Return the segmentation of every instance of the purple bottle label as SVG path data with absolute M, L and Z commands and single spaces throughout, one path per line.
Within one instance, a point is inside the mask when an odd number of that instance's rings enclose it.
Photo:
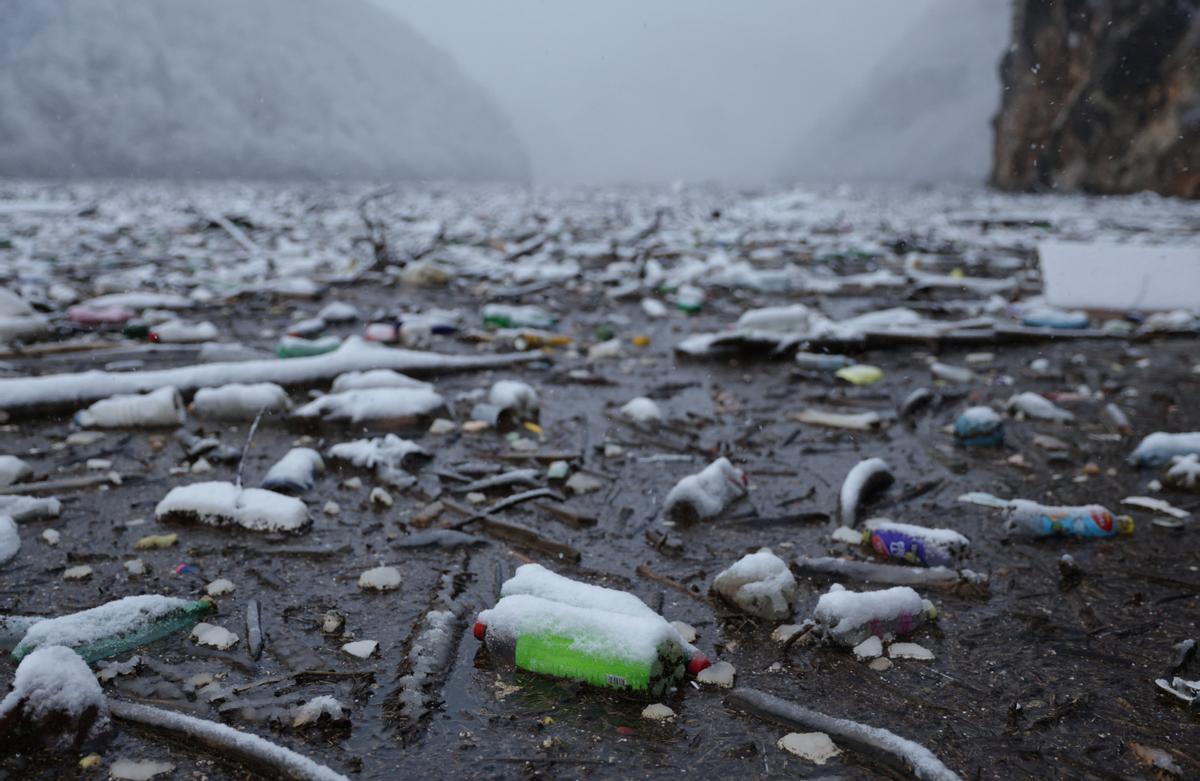
M 924 541 L 897 530 L 888 529 L 873 530 L 870 540 L 872 547 L 880 556 L 905 561 L 909 563 L 919 563 L 928 565 L 935 563 L 928 560 L 928 553 Z

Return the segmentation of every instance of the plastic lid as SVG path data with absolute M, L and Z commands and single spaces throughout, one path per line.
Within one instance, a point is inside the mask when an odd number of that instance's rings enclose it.
M 480 641 L 484 640 L 487 628 L 485 623 L 480 621 L 476 621 L 473 628 L 473 633 L 475 638 Z
M 688 674 L 695 676 L 701 671 L 709 667 L 712 663 L 703 652 L 698 652 L 688 660 L 687 667 Z

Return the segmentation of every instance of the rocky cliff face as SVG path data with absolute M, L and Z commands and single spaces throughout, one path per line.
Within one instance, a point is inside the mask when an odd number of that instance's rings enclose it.
M 1005 94 L 996 119 L 992 183 L 999 188 L 1017 190 L 1078 190 L 1100 193 L 1122 193 L 1150 190 L 1166 195 L 1200 198 L 1200 3 L 1195 0 L 1016 0 L 1012 46 L 1001 67 Z
M 522 180 L 530 175 L 525 153 L 507 122 L 484 91 L 467 79 L 451 59 L 398 19 L 362 0 L 0 0 L 0 176 L 61 177 L 308 178 L 377 179 L 437 178 Z

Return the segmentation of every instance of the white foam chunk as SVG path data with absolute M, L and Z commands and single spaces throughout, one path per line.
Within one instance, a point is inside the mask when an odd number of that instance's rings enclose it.
M 746 493 L 747 477 L 743 471 L 733 466 L 727 458 L 721 457 L 697 474 L 687 476 L 678 482 L 668 494 L 664 502 L 664 512 L 669 519 L 707 519 L 717 516 L 732 502 Z
M 61 502 L 57 498 L 51 497 L 45 498 L 16 495 L 0 495 L 0 514 L 11 516 L 16 523 L 58 517 L 61 512 Z
M 839 755 L 841 751 L 827 734 L 822 732 L 800 733 L 793 732 L 786 735 L 777 742 L 778 747 L 815 764 L 822 765 L 835 756 Z
M 1200 457 L 1195 453 L 1181 456 L 1172 456 L 1171 465 L 1166 472 L 1165 481 L 1176 486 L 1189 489 L 1195 489 L 1200 483 Z
M 415 455 L 428 455 L 427 451 L 417 443 L 404 439 L 393 434 L 388 434 L 381 438 L 365 439 L 334 445 L 327 451 L 330 457 L 349 461 L 356 466 L 366 468 L 386 467 L 396 469 L 401 468 L 405 459 Z
M 857 660 L 861 661 L 876 658 L 882 655 L 883 651 L 882 640 L 876 636 L 872 636 L 853 647 L 852 652 Z
M 675 712 L 669 707 L 661 703 L 654 703 L 644 707 L 641 713 L 642 718 L 653 721 L 663 721 L 675 718 Z
M 300 531 L 308 524 L 307 508 L 301 500 L 263 489 L 251 488 L 239 488 L 230 482 L 212 481 L 173 488 L 156 507 L 156 518 L 179 517 L 215 526 L 236 525 L 253 531 Z
M 146 759 L 135 760 L 127 758 L 119 758 L 109 768 L 110 777 L 116 781 L 149 781 L 157 776 L 169 774 L 175 770 L 175 765 L 169 762 Z
M 696 677 L 697 683 L 714 685 L 720 688 L 732 688 L 737 671 L 732 664 L 726 661 L 720 661 L 700 671 Z
M 232 383 L 214 388 L 201 388 L 195 393 L 192 404 L 192 412 L 200 417 L 229 420 L 252 419 L 262 410 L 269 412 L 285 411 L 290 408 L 290 400 L 285 389 L 275 383 Z
M 301 418 L 320 418 L 331 421 L 347 421 L 354 423 L 376 420 L 412 418 L 428 415 L 444 407 L 444 398 L 434 391 L 424 388 L 402 388 L 371 388 L 333 393 L 321 397 L 297 409 L 295 415 Z
M 237 635 L 222 627 L 204 622 L 200 622 L 194 626 L 190 636 L 198 644 L 222 650 L 230 648 L 237 643 L 239 639 Z
M 375 654 L 378 648 L 378 642 L 373 640 L 361 640 L 343 644 L 341 648 L 345 652 L 353 656 L 364 659 L 370 657 Z
M 786 563 L 766 548 L 747 555 L 716 576 L 712 589 L 745 613 L 772 620 L 786 619 L 791 615 L 797 588 L 795 579 Z
M 932 652 L 922 646 L 915 643 L 905 642 L 891 643 L 888 649 L 888 656 L 893 659 L 933 660 L 934 656 Z

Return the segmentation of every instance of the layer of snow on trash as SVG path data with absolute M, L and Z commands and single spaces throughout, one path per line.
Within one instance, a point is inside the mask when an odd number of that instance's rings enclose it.
M 537 410 L 539 406 L 539 399 L 536 390 L 526 383 L 512 380 L 500 380 L 493 384 L 488 395 L 488 402 L 504 410 L 508 410 L 521 414 L 528 414 Z
M 420 417 L 431 413 L 445 406 L 443 396 L 429 389 L 401 387 L 397 388 L 370 388 L 328 394 L 298 408 L 294 414 L 301 418 L 321 418 L 334 421 L 345 420 L 355 423 L 372 420 Z
M 195 393 L 192 403 L 192 412 L 199 417 L 234 420 L 239 419 L 252 419 L 262 410 L 269 412 L 285 411 L 291 406 L 287 392 L 279 385 L 272 383 L 234 383 L 214 388 L 201 388 Z
M 1069 422 L 1074 420 L 1074 415 L 1070 412 L 1059 407 L 1039 394 L 1031 392 L 1023 392 L 1013 396 L 1008 400 L 1007 405 L 1010 411 L 1019 412 L 1029 417 L 1062 422 Z
M 393 590 L 399 587 L 401 582 L 401 574 L 397 568 L 389 566 L 381 566 L 364 571 L 360 576 L 358 582 L 360 588 L 366 590 L 375 590 L 380 591 Z
M 657 648 L 664 643 L 679 642 L 677 633 L 662 618 L 635 616 L 565 604 L 526 594 L 516 594 L 501 598 L 493 608 L 482 611 L 477 618 L 487 627 L 488 637 L 514 644 L 521 634 L 549 634 L 572 638 L 571 648 L 582 655 L 610 657 L 631 661 L 652 662 L 657 658 Z
M 192 630 L 191 636 L 198 644 L 222 650 L 226 650 L 236 644 L 240 638 L 234 633 L 217 625 L 202 622 L 195 625 Z
M 348 461 L 359 467 L 371 469 L 381 467 L 397 469 L 401 468 L 405 460 L 412 456 L 421 456 L 428 455 L 428 451 L 415 442 L 404 439 L 394 434 L 388 434 L 381 438 L 365 439 L 334 445 L 327 451 L 330 457 Z
M 11 455 L 0 455 L 0 487 L 10 485 L 24 479 L 32 474 L 32 467 L 21 458 Z
M 156 507 L 155 514 L 160 519 L 172 516 L 216 526 L 233 525 L 256 531 L 299 531 L 308 524 L 308 515 L 306 505 L 298 499 L 263 489 L 251 488 L 240 488 L 230 482 L 212 481 L 173 488 Z
M 0 721 L 19 705 L 29 723 L 42 724 L 57 713 L 63 715 L 76 723 L 90 707 L 96 714 L 88 737 L 101 735 L 111 726 L 107 702 L 98 680 L 81 657 L 69 648 L 58 645 L 48 645 L 29 654 L 22 659 L 13 677 L 12 690 L 0 703 Z
M 346 777 L 302 755 L 252 734 L 238 730 L 219 723 L 174 712 L 133 703 L 122 702 L 112 707 L 122 719 L 132 719 L 142 724 L 153 725 L 176 732 L 192 735 L 209 744 L 230 744 L 242 751 L 268 757 L 275 766 L 291 777 L 310 779 L 314 781 L 350 781 Z
M 932 605 L 909 586 L 898 586 L 878 591 L 856 592 L 835 586 L 819 598 L 813 617 L 824 626 L 834 636 L 842 635 L 856 627 L 878 620 L 884 621 L 903 616 L 914 616 L 924 613 Z
M 44 498 L 19 495 L 0 495 L 0 514 L 11 516 L 15 522 L 21 523 L 27 521 L 58 517 L 61 512 L 61 502 L 57 498 L 51 497 Z
M 1193 454 L 1172 457 L 1170 466 L 1165 475 L 1166 480 L 1178 486 L 1191 489 L 1196 487 L 1200 481 L 1200 456 Z M 0 510 L 4 509 L 0 505 Z
M 73 648 L 87 645 L 111 636 L 126 634 L 169 615 L 188 606 L 189 602 L 182 599 L 157 595 L 140 595 L 126 597 L 83 611 L 40 621 L 29 628 L 14 653 L 26 653 L 31 649 L 59 645 Z
M 646 397 L 636 397 L 620 407 L 620 412 L 626 417 L 638 423 L 660 423 L 665 419 L 661 409 L 657 403 Z
M 314 484 L 314 475 L 324 471 L 324 463 L 319 453 L 311 448 L 293 448 L 269 469 L 262 482 L 263 487 L 270 490 L 289 488 L 303 492 L 311 489 Z
M 1145 436 L 1128 458 L 1130 463 L 1140 466 L 1159 466 L 1170 462 L 1172 457 L 1193 454 L 1200 454 L 1200 432 L 1175 433 L 1155 432 Z
M 774 620 L 785 619 L 791 615 L 793 602 L 796 596 L 796 581 L 786 563 L 766 547 L 755 553 L 747 555 L 716 576 L 712 587 L 716 592 L 748 614 Z
M 0 515 L 0 565 L 5 564 L 17 556 L 21 547 L 21 542 L 18 529 L 14 520 L 9 515 Z
M 396 371 L 388 369 L 378 369 L 363 371 L 347 372 L 336 377 L 331 387 L 332 392 L 337 393 L 353 390 L 358 390 L 374 388 L 415 388 L 433 390 L 433 386 L 429 383 L 418 380 Z
M 321 717 L 326 715 L 334 722 L 342 721 L 345 717 L 346 709 L 336 698 L 330 695 L 322 695 L 313 698 L 297 707 L 293 714 L 293 726 L 298 727 L 320 721 Z
M 722 456 L 699 473 L 685 477 L 672 488 L 664 502 L 664 512 L 668 518 L 673 518 L 679 513 L 694 514 L 697 519 L 706 519 L 714 517 L 723 511 L 732 501 L 745 494 L 747 481 L 745 473 L 736 467 L 726 458 Z
M 143 394 L 129 394 L 115 395 L 97 402 L 76 414 L 75 423 L 86 428 L 101 428 L 177 426 L 184 422 L 185 412 L 180 393 L 173 387 L 168 386 Z

